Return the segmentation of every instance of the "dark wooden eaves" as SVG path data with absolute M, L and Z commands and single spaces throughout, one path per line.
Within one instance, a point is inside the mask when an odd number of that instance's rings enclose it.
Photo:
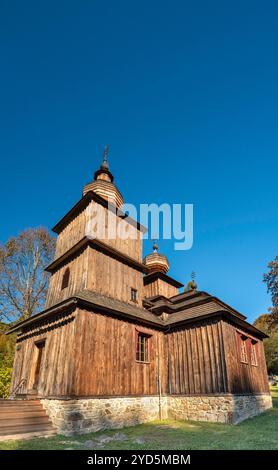
M 88 236 L 85 236 L 65 253 L 61 256 L 55 260 L 49 265 L 44 269 L 47 271 L 52 273 L 54 271 L 88 246 L 89 246 L 125 264 L 126 264 L 143 273 L 145 273 L 147 268 L 143 263 L 141 263 L 118 250 L 110 246 L 104 242 L 95 238 L 92 238 Z
M 184 286 L 183 284 L 167 275 L 164 273 L 159 271 L 155 271 L 155 272 L 148 274 L 143 278 L 144 284 L 145 285 L 147 285 L 153 282 L 158 279 L 160 279 L 169 284 L 175 287 L 180 288 Z
M 123 218 L 131 225 L 135 227 L 138 230 L 144 233 L 148 230 L 137 221 L 128 216 L 115 206 L 99 195 L 92 191 L 88 191 L 72 208 L 52 229 L 55 233 L 59 234 L 82 210 L 86 208 L 89 203 L 93 200 L 107 209 L 110 210 L 118 216 L 118 217 Z

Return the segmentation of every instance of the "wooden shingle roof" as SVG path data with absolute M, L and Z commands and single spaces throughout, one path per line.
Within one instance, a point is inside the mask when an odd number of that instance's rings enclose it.
M 15 325 L 9 330 L 8 334 L 28 329 L 29 326 L 33 326 L 49 317 L 54 316 L 58 312 L 64 311 L 69 311 L 79 305 L 93 312 L 99 312 L 108 315 L 117 316 L 115 317 L 149 325 L 156 328 L 167 331 L 171 328 L 175 327 L 179 327 L 183 324 L 188 324 L 218 316 L 223 316 L 247 330 L 260 337 L 268 337 L 263 333 L 254 327 L 235 314 L 212 297 L 210 301 L 197 305 L 192 305 L 188 308 L 185 308 L 162 317 L 145 308 L 141 308 L 137 306 L 87 290 L 83 290 L 75 293 L 71 298 L 41 312 L 26 320 Z

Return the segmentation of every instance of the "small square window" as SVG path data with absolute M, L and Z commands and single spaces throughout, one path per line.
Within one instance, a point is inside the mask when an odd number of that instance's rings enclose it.
M 140 332 L 137 333 L 136 355 L 136 360 L 140 362 L 149 362 L 150 360 L 150 340 L 151 336 L 147 334 Z
M 136 302 L 137 302 L 137 290 L 133 288 L 131 288 L 131 301 Z

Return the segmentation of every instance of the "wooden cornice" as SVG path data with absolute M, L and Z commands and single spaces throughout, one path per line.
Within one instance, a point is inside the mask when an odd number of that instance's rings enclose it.
M 144 233 L 148 230 L 137 221 L 128 216 L 114 205 L 110 203 L 99 195 L 92 191 L 88 191 L 72 208 L 52 229 L 55 233 L 59 234 L 65 227 L 71 221 L 93 200 L 107 209 L 115 213 L 118 217 L 126 220 L 126 222 L 133 226 L 138 230 Z
M 85 236 L 77 243 L 62 255 L 45 268 L 45 270 L 52 273 L 60 266 L 89 246 L 125 264 L 126 264 L 143 273 L 145 273 L 147 270 L 146 266 L 142 263 L 141 263 L 116 249 L 110 246 L 104 242 L 95 238 L 92 238 L 88 236 Z

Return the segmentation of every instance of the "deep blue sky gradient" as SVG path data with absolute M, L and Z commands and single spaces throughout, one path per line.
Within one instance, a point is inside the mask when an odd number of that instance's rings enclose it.
M 44 225 L 50 228 L 80 198 L 82 186 L 91 179 L 94 171 L 99 165 L 104 144 L 110 144 L 110 167 L 127 202 L 142 203 L 194 203 L 195 233 L 193 249 L 187 252 L 174 252 L 172 241 L 160 241 L 160 250 L 168 256 L 171 264 L 170 275 L 186 283 L 192 270 L 196 270 L 199 289 L 213 293 L 245 314 L 251 322 L 260 314 L 266 312 L 271 303 L 262 279 L 267 263 L 278 254 L 277 244 L 278 96 L 278 3 L 274 1 L 186 1 L 140 0 L 24 1 L 2 0 L 0 7 L 0 77 L 1 241 L 27 227 Z M 149 241 L 145 243 L 145 254 L 152 248 Z

